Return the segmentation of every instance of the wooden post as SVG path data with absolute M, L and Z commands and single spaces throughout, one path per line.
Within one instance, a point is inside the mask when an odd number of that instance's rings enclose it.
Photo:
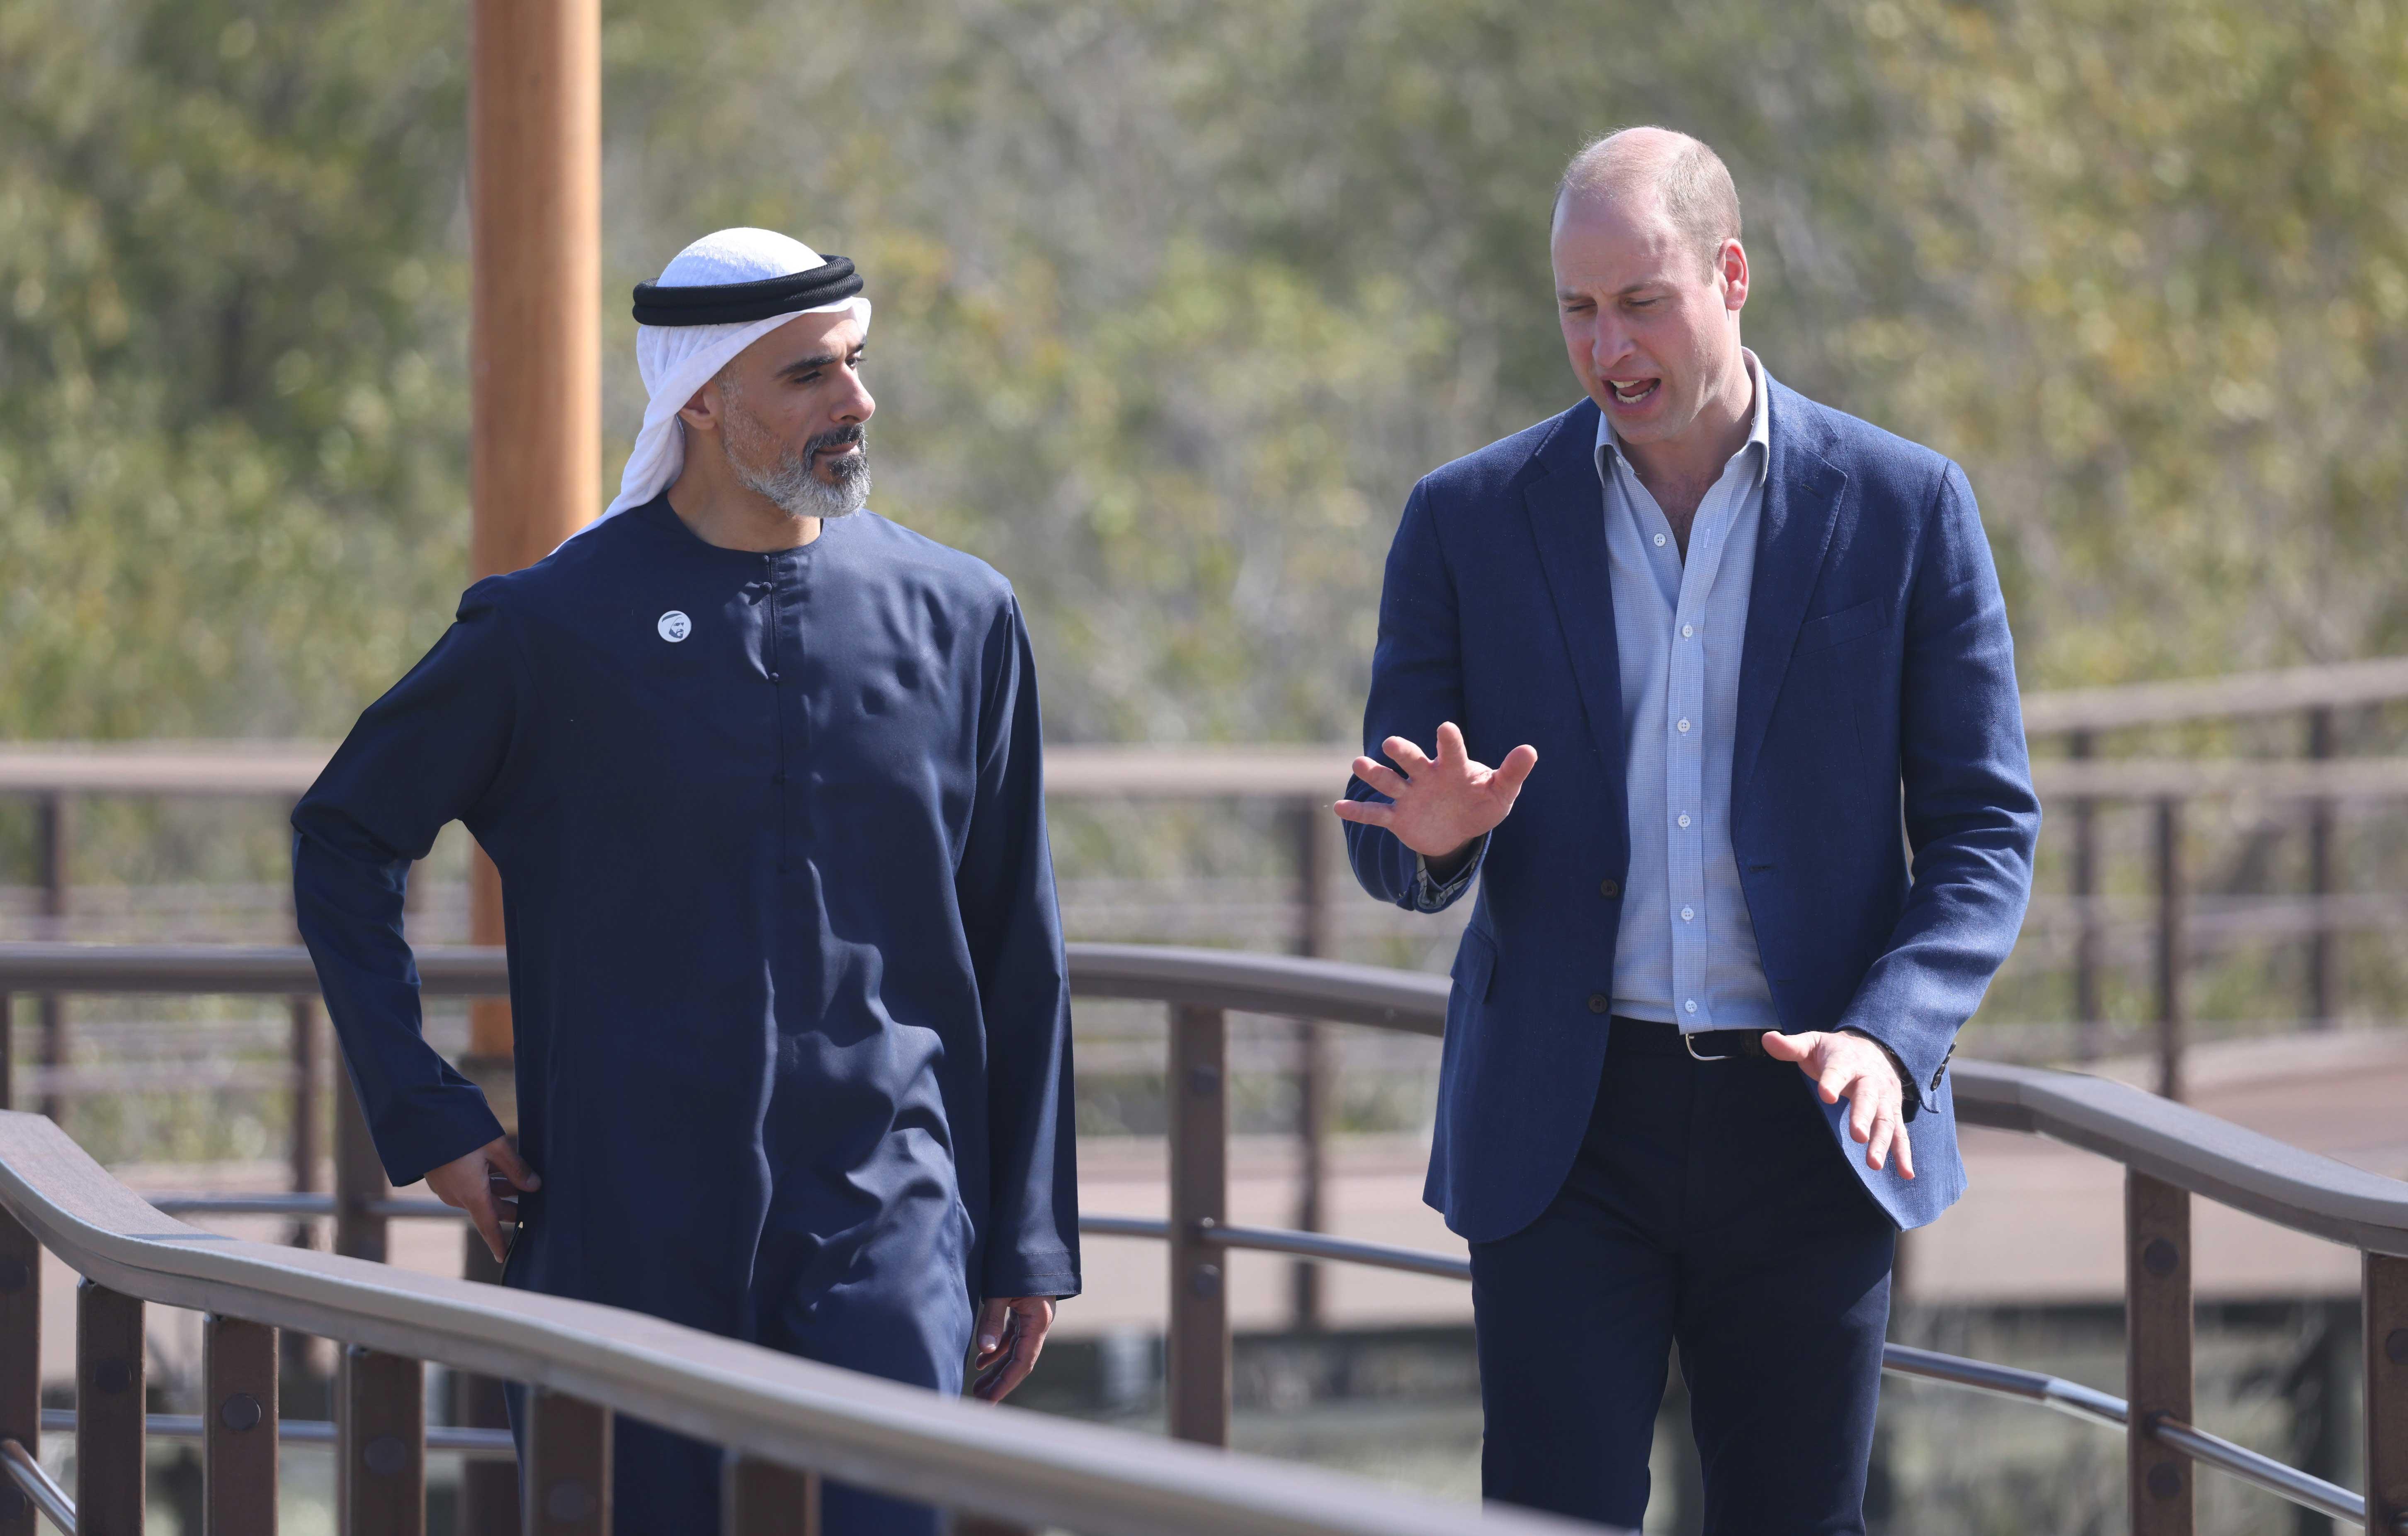
M 2100 974 L 2102 934 L 2095 907 L 2099 892 L 2097 802 L 2085 797 L 2072 802 L 2072 841 L 2071 882 L 2077 919 L 2074 969 L 2074 1017 L 2077 1024 L 2076 1056 L 2084 1062 L 2095 1060 L 2105 1053 L 2104 1020 Z M 2069 756 L 2085 761 L 2093 755 L 2093 739 L 2088 731 L 2074 731 L 2068 738 Z
M 2341 1011 L 2337 972 L 2338 948 L 2327 908 L 2334 888 L 2334 803 L 2329 798 L 2311 799 L 2308 809 L 2308 885 L 2315 908 L 2306 958 L 2305 1010 L 2310 1026 L 2318 1029 L 2331 1027 Z M 2334 711 L 2327 705 L 2308 711 L 2307 755 L 2314 760 L 2330 759 L 2335 754 Z
M 67 937 L 64 923 L 70 905 L 74 803 L 66 795 L 52 793 L 38 800 L 36 845 L 43 896 L 41 934 L 47 940 L 63 940 Z M 38 1101 L 40 1113 L 59 1123 L 63 1118 L 63 1098 L 54 1086 L 57 1071 L 64 1065 L 68 1053 L 66 998 L 58 995 L 45 995 L 39 1004 L 41 1024 L 39 1059 L 48 1079 Z
M 2130 1536 L 2194 1536 L 2193 1471 L 2186 1456 L 2154 1438 L 2151 1420 L 2160 1415 L 2193 1424 L 2193 1325 L 2189 1195 L 2172 1184 L 2127 1169 L 2128 1465 Z
M 723 1464 L 722 1536 L 820 1536 L 820 1480 L 813 1474 L 729 1452 Z
M 374 1351 L 357 1344 L 343 1347 L 337 1389 L 337 1500 L 338 1529 L 345 1536 L 423 1536 L 425 1522 L 424 1370 L 421 1361 Z
M 538 561 L 599 511 L 599 0 L 471 0 L 470 140 L 472 579 L 517 569 Z M 471 854 L 471 930 L 479 945 L 503 942 L 499 878 L 480 850 Z M 471 1005 L 471 1056 L 506 1059 L 512 1054 L 508 1002 L 480 998 Z
M 341 1255 L 384 1263 L 387 1257 L 388 1220 L 370 1212 L 369 1204 L 387 1199 L 391 1192 L 354 1089 L 347 1073 L 337 1094 L 335 1252 Z
M 1335 1043 L 1328 1026 L 1315 1020 L 1297 1021 L 1298 1183 L 1295 1225 L 1299 1231 L 1317 1232 L 1325 1227 L 1330 1108 L 1335 1084 L 1332 1057 Z M 1295 805 L 1298 922 L 1295 953 L 1307 958 L 1331 954 L 1329 886 L 1336 828 L 1333 819 L 1317 800 L 1303 800 Z M 1300 1259 L 1291 1269 L 1293 1327 L 1303 1331 L 1317 1330 L 1324 1322 L 1323 1265 Z
M 79 1536 L 142 1536 L 146 1502 L 145 1464 L 146 1407 L 144 1358 L 144 1303 L 84 1280 L 78 1292 L 78 1375 L 75 1489 Z
M 2171 797 L 2157 801 L 2156 822 L 2156 858 L 2158 911 L 2157 954 L 2158 1092 L 2175 1101 L 2184 1098 L 2183 1061 L 2186 1026 L 2186 987 L 2187 953 L 2183 846 L 2183 801 Z
M 457 1526 L 462 1536 L 521 1536 L 521 1515 L 518 1469 L 514 1463 L 470 1458 L 462 1467 Z M 451 1374 L 453 1423 L 467 1427 L 507 1428 L 509 1424 L 504 1383 L 494 1378 L 456 1371 Z M 499 1284 L 503 1267 L 494 1259 L 480 1234 L 471 1226 L 464 1228 L 463 1278 L 475 1282 Z
M 277 1329 L 269 1326 L 209 1314 L 203 1324 L 204 1372 L 204 1536 L 276 1536 L 278 1515 L 279 1428 Z
M 2394 1532 L 2408 1514 L 2408 1258 L 2368 1253 L 2363 1258 L 2363 1289 L 2366 1390 L 2364 1414 L 2369 1520 L 2368 1532 Z
M 1225 1222 L 1228 1129 L 1226 1016 L 1222 1010 L 1181 1005 L 1171 1009 L 1168 1084 L 1169 1171 L 1169 1324 L 1167 1346 L 1168 1431 L 1175 1438 L 1213 1445 L 1227 1445 L 1230 1421 L 1231 1374 L 1226 1286 L 1223 1254 L 1200 1241 L 1207 1223 Z
M 611 1473 L 612 1415 L 607 1408 L 539 1387 L 529 1392 L 528 1456 L 522 1481 L 524 1492 L 523 1527 L 533 1536 L 608 1536 L 611 1527 Z
M 318 1112 L 322 1076 L 318 999 L 308 997 L 296 997 L 289 1000 L 290 1060 L 293 1078 L 289 1146 L 292 1189 L 298 1194 L 314 1190 L 321 1156 Z M 314 1246 L 314 1227 L 308 1219 L 296 1220 L 291 1238 L 294 1246 Z
M 0 1209 L 0 1440 L 12 1439 L 30 1449 L 39 1445 L 39 1389 L 41 1246 L 32 1233 L 10 1213 Z M 0 1536 L 37 1536 L 38 1515 L 31 1503 L 11 1484 L 0 1483 Z

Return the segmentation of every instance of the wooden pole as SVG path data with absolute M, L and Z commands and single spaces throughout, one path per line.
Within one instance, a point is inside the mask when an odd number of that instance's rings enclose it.
M 459 1536 L 522 1536 L 518 1470 L 515 1463 L 470 1459 L 463 1465 L 454 1525 Z M 451 1375 L 452 1423 L 468 1427 L 509 1428 L 505 1385 L 502 1380 L 455 1370 Z M 500 1284 L 503 1270 L 473 1226 L 464 1225 L 463 1279 L 488 1284 Z
M 343 1348 L 337 1385 L 337 1529 L 346 1536 L 422 1536 L 425 1527 L 424 1371 L 422 1362 L 353 1345 Z
M 2365 1394 L 2364 1425 L 2366 1448 L 2369 1531 L 2392 1531 L 2408 1516 L 2408 1258 L 2368 1253 L 2363 1257 Z
M 2187 1018 L 2186 998 L 2187 945 L 2183 847 L 2183 802 L 2170 797 L 2157 802 L 2156 823 L 2156 853 L 2158 910 L 2157 950 L 2158 1092 L 2168 1098 L 2181 1100 L 2185 1096 L 2183 1067 Z
M 2189 1197 L 2185 1190 L 2128 1169 L 2127 1182 L 2128 1478 L 2130 1536 L 2193 1536 L 2195 1513 L 2192 1468 L 2182 1453 L 2154 1438 L 2152 1420 L 2159 1415 L 2192 1424 L 2194 1322 L 2191 1281 Z
M 2330 924 L 2329 899 L 2334 889 L 2334 803 L 2322 797 L 2310 802 L 2308 826 L 2308 883 L 2315 904 L 2306 963 L 2306 1016 L 2312 1027 L 2330 1028 L 2339 1012 L 2338 954 Z M 2332 758 L 2335 747 L 2334 711 L 2322 706 L 2308 711 L 2307 755 L 2315 761 Z
M 279 1424 L 278 1329 L 266 1325 L 210 1314 L 203 1322 L 204 1536 L 275 1536 L 278 1524 Z
M 13 1440 L 29 1449 L 39 1446 L 40 1380 L 40 1305 L 41 1247 L 33 1234 L 10 1213 L 0 1209 L 0 1439 Z M 0 1486 L 0 1536 L 38 1536 L 44 1529 L 34 1506 L 11 1485 Z
M 2077 1024 L 2076 1058 L 2087 1062 L 2105 1055 L 2104 1020 L 2100 974 L 2102 936 L 2096 908 L 2098 893 L 2098 846 L 2097 802 L 2081 797 L 2072 804 L 2072 894 L 2076 901 L 2077 930 L 2074 970 L 2074 1014 Z M 2068 739 L 2069 756 L 2084 761 L 2093 756 L 2093 739 L 2088 731 L 2075 731 Z
M 69 910 L 75 802 L 66 795 L 53 794 L 41 798 L 37 840 L 42 890 L 42 938 L 53 941 L 66 940 L 65 919 Z M 63 1118 L 63 1099 L 54 1085 L 68 1055 L 66 998 L 50 994 L 40 999 L 39 1061 L 46 1071 L 46 1084 L 38 1101 L 38 1113 L 57 1122 Z
M 1165 1087 L 1169 1110 L 1169 1325 L 1166 1354 L 1168 1432 L 1173 1438 L 1223 1447 L 1228 1443 L 1231 1388 L 1230 1335 L 1223 1254 L 1201 1240 L 1207 1224 L 1226 1221 L 1228 1117 L 1226 1015 L 1221 1010 L 1177 1004 L 1171 1009 L 1168 1077 Z
M 612 1468 L 613 1414 L 606 1407 L 538 1386 L 529 1393 L 528 1458 L 523 1473 L 523 1526 L 536 1536 L 609 1536 L 612 1524 Z
M 472 0 L 470 149 L 473 575 L 477 579 L 537 563 L 599 510 L 599 0 Z M 471 931 L 480 945 L 503 942 L 500 879 L 480 852 L 472 855 Z M 493 998 L 471 1005 L 471 1057 L 508 1060 L 513 1043 L 507 1002 Z
M 85 1279 L 78 1289 L 78 1418 L 76 1433 L 78 1530 L 88 1536 L 142 1536 L 145 1517 L 145 1305 L 140 1299 L 111 1291 Z
M 1297 1021 L 1297 1149 L 1299 1170 L 1295 1225 L 1299 1231 L 1321 1232 L 1326 1220 L 1327 1143 L 1334 1081 L 1333 1042 L 1328 1026 L 1315 1020 Z M 1308 958 L 1326 957 L 1332 953 L 1330 891 L 1336 825 L 1318 800 L 1304 800 L 1293 807 L 1297 854 L 1298 921 L 1295 953 Z M 1323 1265 L 1299 1259 L 1290 1271 L 1294 1327 L 1300 1331 L 1317 1330 L 1324 1324 Z

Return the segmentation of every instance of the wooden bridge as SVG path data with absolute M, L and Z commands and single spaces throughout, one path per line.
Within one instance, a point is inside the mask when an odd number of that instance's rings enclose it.
M 36 1510 L 64 1531 L 138 1531 L 148 1418 L 141 1411 L 143 1306 L 162 1303 L 208 1313 L 204 1414 L 154 1430 L 202 1436 L 211 1529 L 271 1530 L 276 1460 L 275 1328 L 297 1328 L 344 1343 L 335 1420 L 299 1432 L 335 1444 L 344 1532 L 422 1531 L 425 1439 L 422 1361 L 508 1376 L 536 1387 L 523 1495 L 526 1530 L 597 1536 L 609 1529 L 607 1463 L 612 1414 L 630 1413 L 729 1446 L 731 1534 L 809 1530 L 819 1474 L 947 1503 L 980 1517 L 1097 1532 L 1498 1533 L 1588 1529 L 1501 1509 L 1446 1508 L 1301 1469 L 963 1403 L 603 1308 L 403 1271 L 362 1258 L 236 1242 L 185 1226 L 114 1182 L 45 1119 L 8 1113 L 0 1122 L 0 1462 L 25 1505 L 0 1519 L 0 1536 L 30 1536 Z M 2092 1421 L 2126 1439 L 2133 1536 L 2189 1536 L 2198 1468 L 2206 1467 L 2367 1529 L 2408 1532 L 2408 1185 L 2310 1154 L 2133 1087 L 2077 1074 L 1963 1061 L 1955 1069 L 1959 1117 L 1971 1126 L 2047 1138 L 2122 1165 L 2129 1401 L 2036 1372 L 1890 1345 L 1888 1370 L 2023 1400 Z M 1071 959 L 1078 996 L 1156 1001 L 1169 1011 L 1170 1156 L 1168 1220 L 1090 1215 L 1090 1233 L 1162 1240 L 1168 1250 L 1169 1428 L 1175 1440 L 1226 1446 L 1231 1409 L 1227 1256 L 1248 1250 L 1463 1279 L 1462 1259 L 1227 1220 L 1226 1014 L 1240 1010 L 1434 1036 L 1444 1027 L 1444 979 L 1308 959 L 1127 946 L 1077 946 Z M 2193 1197 L 2357 1250 L 2361 1255 L 2368 1494 L 2344 1489 L 2244 1448 L 2196 1423 L 2192 1400 Z M 292 995 L 311 983 L 308 956 L 295 948 L 0 945 L 0 991 Z M 44 1427 L 38 1398 L 39 1256 L 47 1248 L 78 1271 L 78 1499 L 52 1484 L 29 1452 Z M 386 1222 L 452 1213 L 383 1190 L 372 1156 L 355 1151 L 333 1197 L 294 1196 L 278 1210 L 331 1209 L 351 1250 L 382 1250 Z M 493 996 L 507 986 L 505 957 L 494 950 L 432 950 L 420 958 L 430 995 Z M 255 1202 L 199 1198 L 166 1203 L 192 1214 L 255 1210 Z

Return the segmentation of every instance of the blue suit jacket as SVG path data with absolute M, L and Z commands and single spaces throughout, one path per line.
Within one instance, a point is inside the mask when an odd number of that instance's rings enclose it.
M 1857 1027 L 1891 1047 L 1907 1070 L 1915 1181 L 1867 1169 L 1839 1105 L 1827 1108 L 1836 1148 L 1902 1228 L 1931 1221 L 1964 1191 L 1945 1061 L 2021 926 L 2041 812 L 2029 779 L 2006 612 L 1972 494 L 1959 467 L 1942 457 L 1769 381 L 1771 447 L 1739 687 L 1730 821 L 1735 855 L 1771 995 L 1785 1032 Z M 1591 999 L 1610 997 L 1628 853 L 1617 644 L 1595 448 L 1598 409 L 1585 399 L 1573 409 L 1432 472 L 1409 497 L 1387 565 L 1365 731 L 1367 754 L 1393 734 L 1429 747 L 1440 721 L 1459 723 L 1473 758 L 1493 764 L 1525 741 L 1540 755 L 1514 810 L 1484 846 L 1475 909 L 1456 955 L 1426 1199 L 1469 1241 L 1502 1239 L 1537 1217 L 1561 1187 L 1590 1118 L 1611 1027 Z M 1412 906 L 1415 855 L 1385 831 L 1348 825 L 1357 879 L 1376 897 Z M 1350 797 L 1381 798 L 1356 780 Z

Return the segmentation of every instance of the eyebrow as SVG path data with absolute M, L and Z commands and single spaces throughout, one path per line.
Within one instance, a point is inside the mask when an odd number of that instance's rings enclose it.
M 1663 286 L 1662 280 L 1647 280 L 1626 286 L 1610 296 L 1616 298 L 1627 298 Z M 1559 287 L 1557 296 L 1559 301 L 1588 297 L 1584 291 Z
M 821 352 L 799 358 L 779 368 L 775 376 L 781 378 L 791 378 L 833 366 L 845 359 L 833 352 Z M 857 346 L 849 356 L 859 356 L 865 349 Z

